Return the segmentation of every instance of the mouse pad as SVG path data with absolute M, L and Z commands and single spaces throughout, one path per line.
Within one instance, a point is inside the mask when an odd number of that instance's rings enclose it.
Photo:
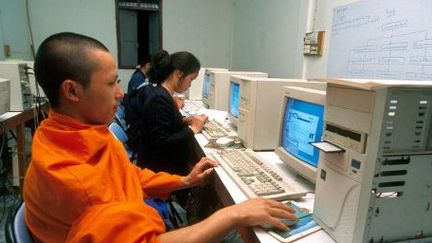
M 268 231 L 271 235 L 282 242 L 291 242 L 317 231 L 321 229 L 321 228 L 313 219 L 311 211 L 305 208 L 300 207 L 291 201 L 286 201 L 285 204 L 289 205 L 296 210 L 296 215 L 298 218 L 298 222 L 294 225 L 290 226 L 290 231 L 283 231 L 273 228 Z

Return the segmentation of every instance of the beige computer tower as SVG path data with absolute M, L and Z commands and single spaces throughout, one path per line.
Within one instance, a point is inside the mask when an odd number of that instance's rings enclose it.
M 32 103 L 32 95 L 28 75 L 26 70 L 27 66 L 26 62 L 16 61 L 0 61 L 0 78 L 7 78 L 10 82 L 10 111 L 22 111 L 31 107 Z
M 233 78 L 240 80 L 240 94 L 239 117 L 237 123 L 237 128 L 238 136 L 243 142 L 246 147 L 255 150 L 275 150 L 279 136 L 279 123 L 281 115 L 283 99 L 283 86 L 289 86 L 304 87 L 321 90 L 325 90 L 326 85 L 325 82 L 320 82 L 295 79 L 260 78 L 234 75 Z
M 431 240 L 432 230 L 432 81 L 407 81 L 328 80 L 325 116 L 324 141 L 335 145 L 344 150 L 337 153 L 329 153 L 321 152 L 317 177 L 314 210 L 314 216 L 318 223 L 338 242 L 397 242 L 427 238 L 426 243 Z
M 203 96 L 203 100 L 204 104 L 206 104 L 208 108 L 218 110 L 224 111 L 228 111 L 229 99 L 229 93 L 230 77 L 233 75 L 242 75 L 252 77 L 268 77 L 268 73 L 259 72 L 237 71 L 231 71 L 211 70 L 207 70 L 205 75 L 209 75 L 209 81 L 210 79 L 209 87 L 208 96 L 207 98 Z
M 10 81 L 7 79 L 0 78 L 0 116 L 9 111 L 10 107 Z
M 44 92 L 42 88 L 37 82 L 35 78 L 34 71 L 34 61 L 25 61 L 26 64 L 27 62 L 27 66 L 32 69 L 30 70 L 31 74 L 28 75 L 31 91 L 34 97 L 42 98 L 46 98 L 46 94 Z

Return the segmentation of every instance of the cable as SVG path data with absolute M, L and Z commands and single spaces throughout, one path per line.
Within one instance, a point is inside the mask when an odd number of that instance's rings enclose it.
M 1 146 L 0 151 L 0 157 L 2 156 L 4 145 L 6 138 L 7 140 L 6 135 L 6 131 L 3 131 L 3 123 L 0 123 L 0 131 L 4 132 L 2 133 L 3 137 Z
M 35 95 L 33 101 L 34 107 L 35 107 L 33 116 L 34 126 L 35 129 L 39 126 L 40 122 L 39 118 L 40 116 L 44 119 L 46 118 L 44 113 L 42 110 L 42 105 L 43 101 L 47 101 L 43 98 L 45 97 L 41 97 L 40 89 L 37 80 L 36 82 L 36 77 L 35 77 L 33 68 L 29 67 L 26 67 L 26 74 L 29 75 L 33 75 L 34 77 Z
M 30 40 L 30 46 L 33 58 L 33 60 L 35 59 L 35 55 L 34 42 L 33 33 L 31 25 L 29 10 L 29 7 L 28 0 L 25 1 L 26 6 L 26 10 L 27 20 L 29 30 Z

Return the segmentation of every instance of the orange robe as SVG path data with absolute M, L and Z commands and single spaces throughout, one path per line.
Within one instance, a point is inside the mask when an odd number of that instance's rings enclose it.
M 156 210 L 142 202 L 149 196 L 164 198 L 181 185 L 181 177 L 164 173 L 155 173 L 146 169 L 142 170 L 130 163 L 122 144 L 111 134 L 106 125 L 97 126 L 84 124 L 70 117 L 50 111 L 48 119 L 44 120 L 34 135 L 32 147 L 32 160 L 25 176 L 24 191 L 24 200 L 26 204 L 25 220 L 32 234 L 41 242 L 156 242 L 158 234 L 165 232 L 164 224 Z

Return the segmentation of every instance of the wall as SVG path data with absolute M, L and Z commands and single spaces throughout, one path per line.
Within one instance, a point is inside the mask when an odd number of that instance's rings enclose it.
M 314 20 L 311 27 L 318 31 L 318 30 L 322 30 L 326 31 L 324 46 L 324 52 L 322 57 L 304 57 L 304 66 L 305 68 L 303 77 L 308 79 L 315 78 L 319 78 L 326 77 L 327 73 L 327 58 L 330 40 L 331 25 L 333 16 L 333 8 L 343 5 L 358 1 L 356 0 L 325 0 L 323 1 L 315 0 L 317 5 L 316 6 L 316 16 L 310 15 Z
M 309 6 L 312 1 L 284 0 L 270 0 L 266 1 L 256 0 L 236 0 L 234 10 L 234 33 L 232 50 L 233 54 L 232 70 L 238 70 L 261 71 L 269 73 L 270 77 L 297 78 L 301 77 L 303 68 L 302 45 L 302 41 L 306 28 L 307 23 Z
M 230 47 L 232 32 L 232 0 L 220 0 L 216 1 L 208 0 L 164 0 L 163 5 L 163 47 L 170 52 L 186 50 L 196 54 L 204 66 L 228 67 L 231 59 Z M 116 35 L 115 0 L 95 0 L 90 1 L 82 0 L 69 1 L 64 0 L 30 0 L 30 15 L 34 34 L 35 46 L 38 47 L 43 39 L 54 33 L 62 31 L 72 31 L 91 36 L 103 42 L 111 51 L 117 60 L 117 40 Z M 122 88 L 126 87 L 133 70 L 119 70 Z
M 10 46 L 11 52 L 11 56 L 6 59 L 20 59 L 33 60 L 31 51 L 30 42 L 30 36 L 28 28 L 25 6 L 25 0 L 0 0 L 0 60 L 5 60 L 3 45 L 6 44 Z
M 233 27 L 233 0 L 180 0 L 163 0 L 163 48 L 170 52 L 185 50 L 194 53 L 199 59 L 203 67 L 218 67 L 229 68 L 231 65 L 231 46 Z
M 252 70 L 268 72 L 271 77 L 292 78 L 313 78 L 326 77 L 327 71 L 327 57 L 330 40 L 329 38 L 334 7 L 351 3 L 358 0 L 304 0 L 300 1 L 290 0 L 270 0 L 266 1 L 254 0 L 235 0 L 234 15 L 234 32 L 232 50 L 233 59 L 231 69 L 240 70 Z M 303 38 L 305 33 L 314 30 L 322 30 L 326 31 L 326 36 L 323 56 L 319 57 L 303 56 Z
M 270 0 L 266 1 L 254 0 L 220 0 L 216 1 L 208 0 L 163 0 L 163 47 L 171 52 L 182 50 L 188 50 L 195 54 L 202 61 L 202 66 L 219 67 L 241 70 L 257 70 L 267 72 L 273 77 L 299 77 L 310 78 L 326 76 L 328 50 L 332 16 L 332 9 L 337 6 L 354 2 L 356 0 L 300 0 Z M 36 49 L 44 38 L 55 32 L 64 31 L 74 31 L 92 36 L 100 40 L 112 51 L 113 55 L 117 58 L 117 45 L 114 0 L 95 0 L 91 1 L 79 0 L 72 1 L 60 0 L 29 0 L 31 18 Z M 0 42 L 13 38 L 12 44 L 29 39 L 25 24 L 25 15 L 24 0 L 11 1 L 7 0 L 0 0 L 0 27 Z M 323 56 L 319 58 L 313 57 L 303 57 L 302 52 L 302 39 L 305 32 L 313 29 L 327 31 Z M 122 86 L 126 87 L 131 74 L 134 70 L 118 70 Z M 18 49 L 20 53 L 26 53 L 23 59 L 31 59 L 29 48 L 27 42 L 12 49 Z M 10 37 L 11 33 L 19 33 L 28 37 Z M 4 11 L 5 6 L 11 6 L 15 11 Z M 5 27 L 13 29 L 5 34 Z

